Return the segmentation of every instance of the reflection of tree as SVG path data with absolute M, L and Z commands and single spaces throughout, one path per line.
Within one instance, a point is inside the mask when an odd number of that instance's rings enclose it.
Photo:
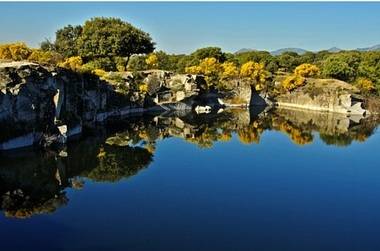
M 18 156 L 2 158 L 0 160 L 0 200 L 2 209 L 8 217 L 26 218 L 35 214 L 48 213 L 54 212 L 59 207 L 66 204 L 67 200 L 66 196 L 62 191 L 62 187 L 60 184 L 59 172 L 60 174 L 59 166 L 54 154 L 48 153 L 30 153 Z
M 211 148 L 213 147 L 213 143 L 217 141 L 218 135 L 218 133 L 216 129 L 214 128 L 207 127 L 202 130 L 195 133 L 193 138 L 191 138 L 185 139 L 189 142 L 191 142 L 197 144 L 199 147 L 204 148 Z
M 283 132 L 290 136 L 291 139 L 295 144 L 302 145 L 308 144 L 312 143 L 313 139 L 313 134 L 312 136 L 311 131 L 296 127 L 287 121 L 282 121 L 279 125 L 278 129 L 282 132 Z
M 157 141 L 170 137 L 180 137 L 203 148 L 212 148 L 215 142 L 224 142 L 232 140 L 232 135 L 236 134 L 241 142 L 245 144 L 259 143 L 261 136 L 265 130 L 274 130 L 286 133 L 295 144 L 304 145 L 313 142 L 313 132 L 318 132 L 322 141 L 329 145 L 346 146 L 355 141 L 363 142 L 373 134 L 378 122 L 374 119 L 363 119 L 356 122 L 330 114 L 314 114 L 310 112 L 286 111 L 275 111 L 264 116 L 240 114 L 236 111 L 230 112 L 226 111 L 222 114 L 194 115 L 183 117 L 161 117 L 157 120 L 145 119 L 129 121 L 119 129 L 112 132 L 111 136 L 104 130 L 95 137 L 90 137 L 67 146 L 68 157 L 63 158 L 52 152 L 36 153 L 15 157 L 0 158 L 0 207 L 8 217 L 26 218 L 36 214 L 53 212 L 68 202 L 64 190 L 68 187 L 79 189 L 83 187 L 85 178 L 100 181 L 114 182 L 135 175 L 152 162 L 157 145 Z
M 223 142 L 227 142 L 231 140 L 232 138 L 232 131 L 228 129 L 222 129 L 222 132 L 217 136 L 217 140 Z
M 51 198 L 44 200 L 41 198 L 32 198 L 27 195 L 24 195 L 21 190 L 11 193 L 7 193 L 2 196 L 2 204 L 1 206 L 5 212 L 5 216 L 9 217 L 22 218 L 28 218 L 34 215 L 39 214 L 43 214 L 52 213 L 56 211 L 60 207 L 67 204 L 68 199 L 66 198 L 65 194 L 58 194 Z
M 237 132 L 240 142 L 241 142 L 245 144 L 251 144 L 256 143 L 257 145 L 260 141 L 260 137 L 264 130 L 261 126 L 261 122 L 260 124 L 259 121 L 256 121 L 251 124 L 247 126 L 240 129 L 239 128 Z
M 149 151 L 144 148 L 140 147 L 134 147 L 126 146 L 122 147 L 116 146 L 109 146 L 105 146 L 100 148 L 97 157 L 98 161 L 98 165 L 96 167 L 86 174 L 87 177 L 95 181 L 105 181 L 114 182 L 127 177 L 135 175 L 138 171 L 149 165 L 152 160 L 152 155 Z
M 330 135 L 321 133 L 319 136 L 320 136 L 320 139 L 328 145 L 343 146 L 347 146 L 351 144 L 353 140 L 351 136 L 350 138 L 350 135 L 346 134 Z

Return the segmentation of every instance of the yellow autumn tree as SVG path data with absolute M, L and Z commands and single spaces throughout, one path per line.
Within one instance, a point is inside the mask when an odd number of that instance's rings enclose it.
M 12 60 L 12 55 L 10 49 L 9 51 L 9 46 L 5 44 L 6 45 L 0 45 L 0 59 L 7 60 Z
M 32 49 L 28 48 L 26 44 L 22 42 L 17 42 L 19 43 L 6 44 L 0 45 L 0 59 L 6 59 L 18 61 L 23 60 L 27 60 L 28 58 L 32 53 Z
M 222 73 L 221 74 L 221 79 L 228 79 L 236 77 L 240 74 L 239 73 L 237 66 L 232 62 L 225 62 L 221 64 Z
M 285 90 L 290 91 L 291 91 L 305 84 L 306 80 L 304 77 L 293 74 L 285 78 L 286 79 L 282 82 L 282 86 Z
M 156 54 L 152 53 L 150 54 L 149 54 L 145 61 L 146 63 L 150 68 L 157 67 L 158 63 L 158 58 Z
M 362 92 L 367 93 L 369 93 L 375 91 L 376 89 L 375 85 L 374 84 L 371 80 L 364 78 L 360 78 L 356 81 L 356 85 Z
M 205 76 L 205 79 L 208 85 L 214 85 L 219 79 L 219 75 L 222 69 L 220 64 L 216 58 L 210 57 L 212 58 L 206 58 L 200 61 L 199 65 L 195 66 L 186 67 L 185 69 L 186 73 L 193 74 L 201 74 Z
M 81 57 L 79 56 L 73 56 L 75 57 L 71 57 L 67 58 L 64 62 L 58 64 L 58 66 L 64 68 L 69 69 L 75 71 L 80 71 L 82 66 L 83 66 L 83 61 Z
M 265 70 L 265 66 L 261 63 L 257 63 L 253 61 L 248 61 L 248 62 L 242 65 L 240 71 L 240 76 L 243 78 L 247 78 L 251 80 L 252 80 L 252 85 L 255 89 L 256 91 L 260 91 L 264 89 L 266 83 L 269 77 L 269 72 Z
M 305 63 L 300 65 L 295 68 L 294 73 L 296 76 L 305 77 L 313 77 L 317 76 L 320 72 L 320 70 L 316 65 L 310 64 Z

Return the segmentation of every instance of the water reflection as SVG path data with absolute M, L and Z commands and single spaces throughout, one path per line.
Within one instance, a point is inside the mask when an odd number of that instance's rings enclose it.
M 0 201 L 1 209 L 7 217 L 26 218 L 38 214 L 52 213 L 58 208 L 66 205 L 69 201 L 65 192 L 65 188 L 81 189 L 87 179 L 98 182 L 116 182 L 122 179 L 135 175 L 141 170 L 148 167 L 153 160 L 157 142 L 169 137 L 177 137 L 203 148 L 211 148 L 215 142 L 226 142 L 231 140 L 235 133 L 242 144 L 259 144 L 264 132 L 269 131 L 276 131 L 284 133 L 297 145 L 311 144 L 317 135 L 328 145 L 343 146 L 348 146 L 354 141 L 363 142 L 373 134 L 379 121 L 372 117 L 367 118 L 351 117 L 337 114 L 278 109 L 273 111 L 268 111 L 261 109 L 257 110 L 227 110 L 221 113 L 201 114 L 186 113 L 178 114 L 162 114 L 158 116 L 139 118 L 125 122 L 111 125 L 80 141 L 72 143 L 60 152 L 49 151 L 37 152 L 30 151 L 18 153 L 7 153 L 0 156 Z

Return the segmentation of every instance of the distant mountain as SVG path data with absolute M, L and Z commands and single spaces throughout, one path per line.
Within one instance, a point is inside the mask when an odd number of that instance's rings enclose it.
M 331 53 L 342 51 L 341 49 L 336 47 L 333 47 L 331 48 L 326 51 L 331 52 L 333 52 Z
M 252 51 L 256 51 L 254 49 L 244 48 L 241 49 L 235 52 L 235 54 L 243 53 Z
M 380 44 L 370 47 L 364 48 L 359 48 L 356 50 L 363 51 L 379 51 L 380 49 Z
M 283 48 L 281 49 L 280 49 L 273 51 L 270 52 L 271 54 L 276 56 L 279 55 L 280 55 L 285 52 L 296 52 L 296 53 L 301 55 L 302 54 L 306 53 L 308 51 L 300 48 Z
M 270 53 L 275 56 L 280 55 L 285 52 L 295 52 L 301 55 L 309 51 L 306 50 L 301 48 L 283 48 L 273 51 L 270 52 Z M 374 46 L 365 48 L 358 48 L 355 50 L 362 51 L 380 51 L 380 44 Z M 237 54 L 251 51 L 255 51 L 255 49 L 243 48 L 234 53 Z M 327 50 L 328 51 L 333 53 L 341 51 L 345 50 L 337 47 L 333 47 Z

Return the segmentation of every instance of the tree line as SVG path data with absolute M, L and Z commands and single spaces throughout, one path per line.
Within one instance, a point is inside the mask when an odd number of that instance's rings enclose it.
M 56 64 L 62 67 L 84 71 L 92 71 L 102 76 L 106 71 L 138 71 L 156 69 L 171 71 L 178 73 L 204 74 L 208 83 L 215 86 L 220 82 L 234 78 L 241 77 L 250 79 L 254 87 L 259 91 L 272 82 L 275 76 L 282 75 L 287 76 L 283 83 L 284 89 L 290 91 L 304 84 L 307 77 L 339 79 L 355 85 L 366 94 L 380 94 L 380 51 L 363 52 L 354 50 L 350 51 L 331 52 L 327 51 L 307 52 L 301 55 L 294 52 L 285 52 L 280 55 L 273 55 L 266 51 L 249 51 L 236 54 L 225 52 L 220 48 L 216 47 L 201 48 L 189 54 L 169 54 L 163 51 L 155 51 L 155 44 L 149 34 L 118 18 L 96 17 L 87 21 L 82 25 L 69 25 L 57 30 L 54 41 L 44 40 L 39 49 L 30 49 L 24 43 L 20 43 L 0 45 L 0 59 L 27 60 L 50 64 Z

